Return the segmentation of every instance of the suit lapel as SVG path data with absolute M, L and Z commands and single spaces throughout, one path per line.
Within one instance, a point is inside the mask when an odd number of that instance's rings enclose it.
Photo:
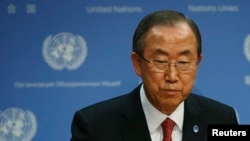
M 151 141 L 151 139 L 148 129 L 147 124 L 146 124 L 140 120 L 138 119 L 133 119 L 135 120 L 130 120 L 130 122 L 125 123 L 121 130 L 122 133 L 126 141 Z
M 139 92 L 140 86 L 136 88 L 124 102 L 126 103 L 123 110 L 124 123 L 121 127 L 121 133 L 124 138 L 125 141 L 151 141 L 151 139 L 147 124 L 140 100 L 140 96 Z M 206 131 L 206 126 L 202 123 L 202 119 L 199 118 L 201 114 L 201 108 L 191 94 L 185 101 L 184 111 L 184 115 L 183 136 L 183 141 L 200 141 L 200 140 L 204 141 L 207 139 L 203 137 L 207 134 Z
M 184 117 L 183 134 L 183 141 L 198 141 L 202 140 L 204 141 L 207 139 L 204 139 L 204 135 L 206 135 L 206 128 L 203 124 L 201 119 L 199 117 L 201 113 L 201 109 L 197 102 L 195 100 L 192 96 L 191 94 L 186 100 L 185 103 Z
M 140 86 L 139 86 L 132 92 L 131 93 L 129 98 L 127 99 L 126 104 L 123 111 L 123 115 L 125 119 L 125 121 L 121 128 L 121 132 L 124 137 L 126 141 L 151 141 L 151 139 L 147 124 L 143 110 L 141 104 L 140 100 L 140 96 L 139 92 Z

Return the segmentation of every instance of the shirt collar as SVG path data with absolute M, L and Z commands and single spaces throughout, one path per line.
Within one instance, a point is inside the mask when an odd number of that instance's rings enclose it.
M 181 103 L 171 115 L 169 115 L 169 116 L 162 113 L 151 104 L 148 100 L 145 94 L 145 93 L 144 89 L 143 84 L 140 89 L 140 96 L 143 109 L 143 110 L 145 114 L 146 119 L 150 133 L 154 132 L 161 124 L 167 117 L 171 118 L 176 124 L 180 131 L 182 131 L 183 122 L 184 112 L 184 102 Z

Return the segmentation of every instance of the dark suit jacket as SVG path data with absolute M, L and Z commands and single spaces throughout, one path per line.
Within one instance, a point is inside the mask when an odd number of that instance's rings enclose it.
M 131 93 L 121 96 L 89 106 L 76 112 L 73 119 L 72 124 L 71 130 L 72 134 L 71 141 L 151 141 L 149 132 L 145 117 L 140 100 L 140 86 L 131 92 Z M 220 103 L 208 98 L 193 94 L 189 94 L 191 95 L 185 100 L 184 113 L 183 137 L 183 141 L 207 141 L 207 124 L 238 124 L 235 112 L 233 108 L 224 104 Z M 195 134 L 192 127 L 196 124 L 199 128 L 199 131 Z

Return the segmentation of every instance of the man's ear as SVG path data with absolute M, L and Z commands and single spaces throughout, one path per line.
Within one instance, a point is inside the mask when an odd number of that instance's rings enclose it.
M 141 66 L 140 68 L 141 64 L 141 60 L 139 56 L 138 57 L 137 53 L 133 52 L 131 54 L 131 58 L 134 70 L 136 74 L 136 75 L 141 76 Z
M 198 64 L 199 66 L 203 58 L 203 55 L 201 54 L 198 59 L 197 65 Z

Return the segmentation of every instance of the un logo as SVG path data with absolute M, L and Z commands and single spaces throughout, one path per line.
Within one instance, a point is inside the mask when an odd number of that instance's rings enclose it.
M 244 53 L 248 61 L 250 62 L 250 33 L 246 38 L 244 44 Z
M 27 110 L 28 111 L 23 111 L 22 109 L 16 108 L 10 108 L 2 112 L 0 112 L 0 141 L 31 141 L 35 134 L 37 129 L 37 126 L 36 119 L 33 113 Z
M 87 46 L 86 42 L 82 36 L 76 35 L 76 36 L 72 34 L 64 32 L 53 36 L 51 35 L 46 38 L 43 43 L 43 48 L 42 50 L 44 59 L 48 64 L 51 67 L 55 70 L 64 70 L 62 69 L 74 70 L 80 67 L 80 66 L 84 61 L 86 59 L 87 53 Z

